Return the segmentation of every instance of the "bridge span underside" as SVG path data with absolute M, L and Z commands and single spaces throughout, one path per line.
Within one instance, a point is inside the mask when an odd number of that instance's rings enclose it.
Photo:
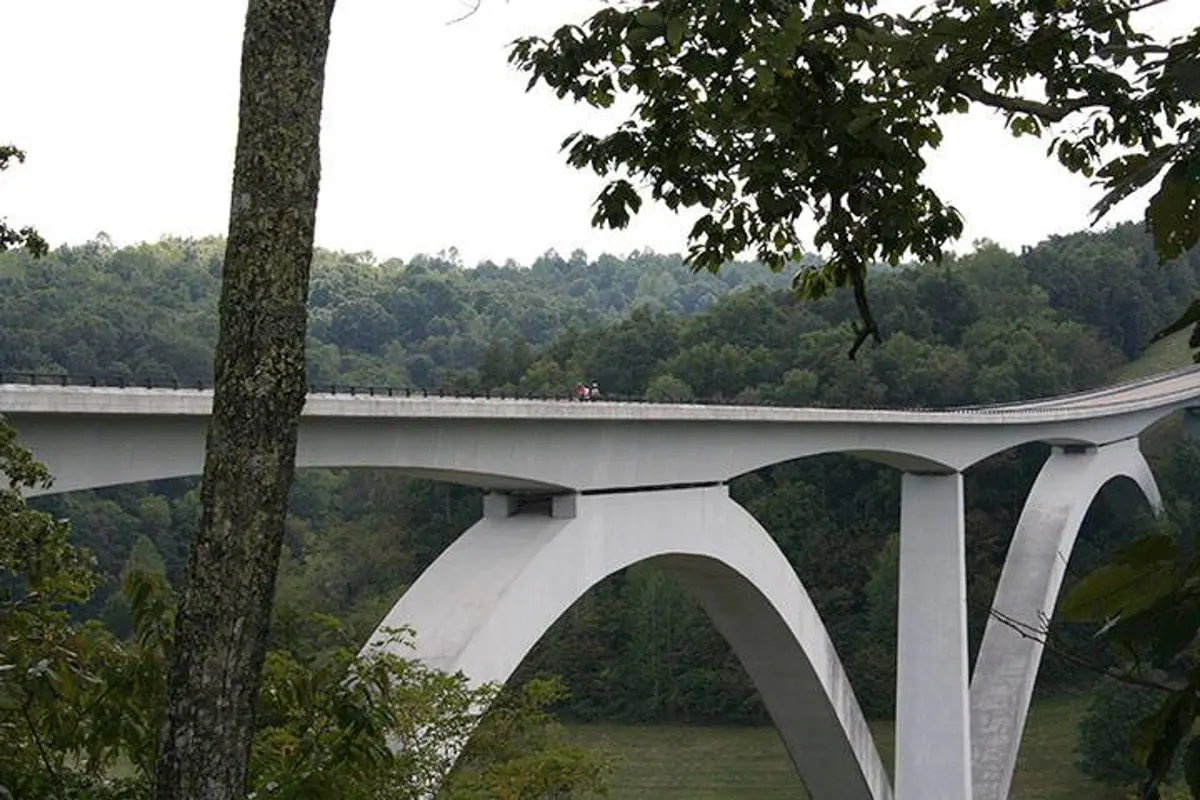
M 505 682 L 552 624 L 587 591 L 616 570 L 647 561 L 674 575 L 702 606 L 729 643 L 759 691 L 789 753 L 814 800 L 893 797 L 893 791 L 851 687 L 818 614 L 790 563 L 755 519 L 729 498 L 726 485 L 703 488 L 555 496 L 536 511 L 523 509 L 513 496 L 497 493 L 485 497 L 485 517 L 455 542 L 398 601 L 363 651 L 387 639 L 386 629 L 408 625 L 417 631 L 416 655 L 432 667 L 465 674 L 478 683 Z M 1096 448 L 1053 448 L 1027 500 L 1010 547 L 974 671 L 967 664 L 966 587 L 961 474 L 905 475 L 902 486 L 895 796 L 907 800 L 1001 800 L 1007 798 L 1043 649 L 1038 639 L 1022 635 L 1010 623 L 1039 627 L 1051 618 L 1074 541 L 1096 495 L 1107 483 L 1122 479 L 1138 489 L 1155 511 L 1162 505 L 1157 486 L 1135 439 Z

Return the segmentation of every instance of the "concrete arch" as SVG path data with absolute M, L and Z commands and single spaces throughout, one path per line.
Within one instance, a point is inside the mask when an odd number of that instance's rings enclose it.
M 888 778 L 839 659 L 812 602 L 786 558 L 754 518 L 730 499 L 724 486 L 574 497 L 574 517 L 564 519 L 545 515 L 487 516 L 460 537 L 417 581 L 387 615 L 371 642 L 377 642 L 383 628 L 410 625 L 417 631 L 416 655 L 430 666 L 452 672 L 461 671 L 476 683 L 505 682 L 555 620 L 590 588 L 618 569 L 653 560 L 676 576 L 691 590 L 729 642 L 757 687 L 798 770 L 815 800 L 884 800 L 892 796 Z
M 1026 501 L 1004 564 L 970 686 L 972 765 L 974 800 L 1003 800 L 1008 797 L 1015 763 L 1043 650 L 1039 641 L 1023 636 L 996 619 L 996 615 L 1035 625 L 1051 619 L 1072 549 L 1085 516 L 1100 490 L 1113 480 L 1126 479 L 1135 484 L 1156 512 L 1162 507 L 1161 495 L 1136 438 L 1080 451 L 1055 448 L 1039 474 Z

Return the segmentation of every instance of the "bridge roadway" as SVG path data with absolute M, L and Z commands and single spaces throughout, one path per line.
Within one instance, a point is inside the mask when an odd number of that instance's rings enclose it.
M 310 394 L 303 412 L 297 458 L 299 466 L 396 468 L 411 474 L 499 490 L 556 492 L 715 484 L 771 464 L 831 452 L 851 453 L 918 474 L 958 472 L 989 456 L 1026 442 L 1092 447 L 1135 437 L 1151 423 L 1200 399 L 1200 367 L 1191 367 L 1159 376 L 1064 397 L 1003 405 L 941 410 L 887 410 L 451 398 Z M 211 391 L 0 384 L 0 413 L 9 417 L 56 477 L 56 492 L 200 473 L 203 461 L 203 428 L 211 407 Z
M 1042 651 L 1041 644 L 996 621 L 1004 617 L 1035 626 L 1050 618 L 1081 522 L 1100 488 L 1117 479 L 1134 485 L 1156 510 L 1162 502 L 1137 442 L 1140 432 L 1175 411 L 1200 406 L 1200 366 L 1119 385 L 1023 403 L 945 410 L 872 410 L 310 394 L 301 420 L 298 466 L 379 467 L 487 488 L 483 518 L 457 539 L 398 601 L 364 649 L 386 646 L 388 627 L 410 626 L 418 632 L 415 655 L 435 668 L 463 672 L 476 682 L 504 682 L 558 617 L 601 579 L 631 564 L 653 562 L 682 582 L 711 617 L 755 683 L 790 755 L 814 800 L 1002 800 L 1007 797 Z M 890 781 L 824 624 L 790 563 L 755 519 L 730 499 L 726 483 L 738 475 L 776 463 L 832 451 L 858 455 L 902 469 L 901 490 L 895 784 Z M 25 442 L 55 475 L 57 492 L 200 473 L 211 392 L 2 384 L 0 413 L 10 418 Z M 1011 543 L 973 673 L 968 667 L 963 470 L 994 453 L 1034 440 L 1050 443 L 1052 452 L 1027 498 Z

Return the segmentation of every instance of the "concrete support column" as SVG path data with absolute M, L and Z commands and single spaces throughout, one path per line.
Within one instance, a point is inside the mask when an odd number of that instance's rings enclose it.
M 927 475 L 906 473 L 902 479 L 900 541 L 895 785 L 897 800 L 972 800 L 970 741 L 963 485 L 961 473 Z
M 486 492 L 483 497 L 482 517 L 490 519 L 505 519 L 517 513 L 518 507 L 517 498 L 510 493 L 498 492 Z

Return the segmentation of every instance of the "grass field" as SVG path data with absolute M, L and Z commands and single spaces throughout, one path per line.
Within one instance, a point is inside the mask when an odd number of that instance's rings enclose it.
M 1146 348 L 1139 358 L 1119 368 L 1113 377 L 1114 381 L 1134 380 L 1192 364 L 1191 349 L 1187 346 L 1190 335 L 1190 328 L 1171 336 Z
M 1190 328 L 1147 347 L 1139 358 L 1123 366 L 1112 375 L 1112 382 L 1134 380 L 1193 364 L 1191 349 L 1188 345 L 1190 334 Z M 1146 430 L 1141 437 L 1143 451 L 1150 457 L 1163 452 L 1181 436 L 1179 415 L 1173 415 Z
M 568 737 L 579 743 L 605 751 L 615 757 L 616 767 L 610 783 L 612 800 L 800 800 L 808 798 L 773 728 L 593 725 L 568 726 Z M 1075 746 L 1079 721 L 1085 710 L 1087 698 L 1082 696 L 1047 700 L 1034 705 L 1024 735 L 1011 800 L 1116 800 L 1128 796 L 1088 780 L 1076 767 Z M 1123 366 L 1112 377 L 1113 382 L 1137 379 L 1191 364 L 1188 330 L 1150 346 L 1139 359 Z M 893 729 L 889 722 L 872 725 L 885 765 L 892 763 Z M 1167 420 L 1146 432 L 1147 450 L 1154 450 L 1153 439 L 1175 438 L 1177 421 Z
M 804 800 L 807 796 L 773 728 L 742 728 L 663 726 L 581 725 L 568 727 L 568 735 L 578 743 L 601 749 L 615 756 L 617 763 L 610 785 L 613 800 L 640 800 L 646 798 L 681 800 Z M 1086 697 L 1071 697 L 1041 702 L 1034 707 L 1024 737 L 1012 794 L 1013 800 L 1114 800 L 1123 796 L 1086 779 L 1076 768 L 1074 751 L 1078 722 L 1085 709 Z M 883 760 L 890 765 L 893 741 L 891 723 L 873 725 Z

